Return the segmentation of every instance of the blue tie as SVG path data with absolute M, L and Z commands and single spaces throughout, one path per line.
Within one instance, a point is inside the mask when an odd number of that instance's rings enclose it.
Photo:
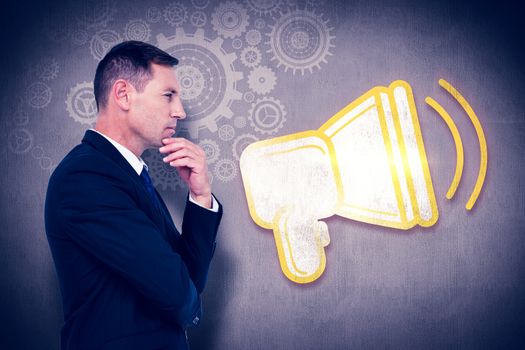
M 150 198 L 154 205 L 157 209 L 160 209 L 160 204 L 154 187 L 152 183 L 152 181 L 148 173 L 148 171 L 145 165 L 140 175 L 141 178 L 150 196 Z

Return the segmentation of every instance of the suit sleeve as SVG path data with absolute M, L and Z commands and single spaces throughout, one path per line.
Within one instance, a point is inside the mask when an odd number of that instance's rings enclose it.
M 184 260 L 194 283 L 199 293 L 203 291 L 206 283 L 209 266 L 215 250 L 216 244 L 215 240 L 222 213 L 222 206 L 219 202 L 219 209 L 217 213 L 204 208 L 188 200 L 187 201 L 182 224 L 182 235 L 179 241 L 180 253 Z
M 157 306 L 164 317 L 184 328 L 193 325 L 200 318 L 201 308 L 198 291 L 180 254 L 174 251 L 156 226 L 138 206 L 133 197 L 133 189 L 111 171 L 91 170 L 86 163 L 81 170 L 69 170 L 58 180 L 58 201 L 62 216 L 62 225 L 68 236 L 75 242 L 127 281 L 140 293 Z

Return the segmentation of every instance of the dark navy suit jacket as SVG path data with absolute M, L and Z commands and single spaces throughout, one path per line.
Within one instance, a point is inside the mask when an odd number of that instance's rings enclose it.
M 55 263 L 63 301 L 64 323 L 61 332 L 61 349 L 187 349 L 185 328 L 198 324 L 201 314 L 200 294 L 205 286 L 209 265 L 214 252 L 216 235 L 222 212 L 212 212 L 187 200 L 182 227 L 182 235 L 178 232 L 162 199 L 160 209 L 155 207 L 141 179 L 126 160 L 112 144 L 96 132 L 87 131 L 80 145 L 76 146 L 62 161 L 51 176 L 46 197 L 45 216 L 47 237 Z

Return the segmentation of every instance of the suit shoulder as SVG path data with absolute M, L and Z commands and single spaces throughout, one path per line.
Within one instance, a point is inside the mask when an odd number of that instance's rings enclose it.
M 51 176 L 50 183 L 54 181 L 61 180 L 65 177 L 74 175 L 77 176 L 83 173 L 97 174 L 98 173 L 109 174 L 118 173 L 120 170 L 118 166 L 107 156 L 88 145 L 84 144 L 79 144 L 70 151 L 58 165 Z

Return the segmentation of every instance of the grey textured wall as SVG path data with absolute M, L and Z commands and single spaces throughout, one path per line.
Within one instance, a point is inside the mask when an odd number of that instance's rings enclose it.
M 315 1 L 278 0 L 235 2 L 193 1 L 90 1 L 75 5 L 65 2 L 2 4 L 1 136 L 2 180 L 0 254 L 0 349 L 57 349 L 62 316 L 57 281 L 44 230 L 43 206 L 49 174 L 69 149 L 76 145 L 95 119 L 90 86 L 98 60 L 113 43 L 130 38 L 159 44 L 163 36 L 176 38 L 166 47 L 182 60 L 189 123 L 178 132 L 207 148 L 214 191 L 226 208 L 219 234 L 219 243 L 203 297 L 205 315 L 200 327 L 189 334 L 194 349 L 243 349 L 452 348 L 517 348 L 525 345 L 525 268 L 524 264 L 525 234 L 524 132 L 525 122 L 522 13 L 518 5 L 441 2 Z M 327 269 L 319 280 L 307 285 L 292 284 L 281 272 L 272 233 L 255 225 L 249 215 L 238 167 L 238 154 L 248 142 L 320 127 L 333 114 L 371 88 L 404 79 L 413 87 L 440 213 L 436 226 L 402 231 L 355 222 L 335 216 L 327 220 L 332 241 L 327 250 Z M 464 207 L 475 183 L 479 166 L 479 147 L 475 131 L 457 102 L 437 85 L 440 78 L 448 80 L 464 95 L 479 117 L 488 140 L 488 172 L 481 196 L 470 213 Z M 455 168 L 455 148 L 450 132 L 437 114 L 423 101 L 426 96 L 434 97 L 452 115 L 462 135 L 465 151 L 465 168 L 459 190 L 453 200 L 444 199 Z M 152 165 L 154 180 L 179 223 L 185 192 L 178 178 L 161 166 L 154 152 L 143 156 Z

